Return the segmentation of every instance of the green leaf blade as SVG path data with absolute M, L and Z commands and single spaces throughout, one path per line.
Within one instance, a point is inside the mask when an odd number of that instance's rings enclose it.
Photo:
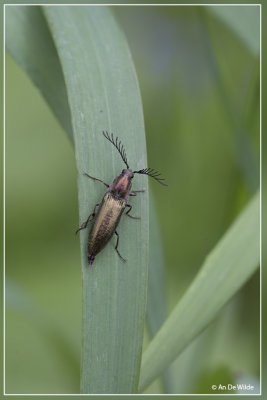
M 72 127 L 65 83 L 57 53 L 48 28 L 40 7 L 34 6 L 6 6 L 5 11 L 6 33 L 6 47 L 16 61 L 26 72 L 45 98 L 52 110 L 71 140 L 73 140 L 72 133 Z
M 101 131 L 106 130 L 119 137 L 126 149 L 129 164 L 134 170 L 146 167 L 146 152 L 142 106 L 135 72 L 127 46 L 107 7 L 65 7 L 44 7 L 44 11 L 56 43 L 65 78 L 72 117 L 77 164 L 80 211 L 80 223 L 86 220 L 96 203 L 100 201 L 105 191 L 102 185 L 83 176 L 84 171 L 110 184 L 125 166 L 117 151 L 103 136 Z M 86 252 L 88 232 L 82 231 L 81 236 L 82 269 L 83 281 L 83 332 L 81 386 L 82 393 L 132 393 L 137 391 L 141 356 L 146 298 L 148 259 L 148 203 L 147 178 L 139 176 L 134 179 L 134 189 L 145 188 L 147 192 L 131 200 L 135 216 L 141 216 L 141 221 L 134 221 L 126 217 L 122 218 L 118 231 L 120 235 L 119 250 L 128 261 L 124 265 L 114 250 L 114 238 L 96 258 L 92 268 L 88 268 Z
M 255 4 L 254 6 L 242 4 L 243 5 L 227 5 L 215 6 L 209 5 L 207 8 L 211 13 L 215 15 L 224 22 L 238 35 L 248 48 L 254 56 L 258 56 L 260 52 L 260 23 L 261 15 L 260 4 Z
M 143 356 L 140 381 L 140 391 L 144 390 L 181 352 L 212 320 L 225 303 L 236 293 L 255 271 L 259 264 L 260 249 L 259 206 L 259 192 L 252 200 L 241 215 L 235 222 L 207 258 L 195 279 L 177 306 L 148 347 Z

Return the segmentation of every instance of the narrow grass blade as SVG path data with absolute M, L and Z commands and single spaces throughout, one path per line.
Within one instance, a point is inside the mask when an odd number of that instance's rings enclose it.
M 242 110 L 238 109 L 229 90 L 221 66 L 221 60 L 224 56 L 220 47 L 214 38 L 213 30 L 216 25 L 212 21 L 205 13 L 201 13 L 206 20 L 206 24 L 203 25 L 203 28 L 206 32 L 205 39 L 206 50 L 210 65 L 211 70 L 214 76 L 218 89 L 232 132 L 231 137 L 236 155 L 237 164 L 246 181 L 248 188 L 253 195 L 259 187 L 259 159 L 254 156 L 251 134 L 244 118 L 245 114 L 245 102 Z M 250 37 L 254 37 L 253 42 L 257 43 L 253 47 L 255 54 L 258 55 L 257 46 L 260 42 L 259 30 L 258 11 L 252 10 L 252 7 L 211 7 L 206 8 L 222 18 L 224 20 L 229 21 L 229 25 L 233 27 L 236 20 L 239 34 L 242 38 L 242 32 L 247 30 L 247 23 L 250 15 L 253 21 L 252 25 L 258 26 L 258 34 L 252 29 Z M 259 81 L 260 64 L 257 57 L 255 57 L 254 66 Z M 243 93 L 245 98 L 249 96 L 249 90 Z M 238 9 L 240 13 L 240 19 L 237 13 Z M 239 19 L 241 22 L 240 27 L 239 25 Z M 255 116 L 257 115 L 257 111 L 255 111 Z M 234 14 L 231 15 L 232 9 Z
M 258 4 L 253 7 L 250 5 L 243 5 L 241 6 L 233 6 L 225 5 L 220 7 L 216 6 L 209 5 L 206 9 L 210 12 L 226 23 L 234 32 L 236 32 L 252 53 L 257 56 L 260 51 L 260 5 Z
M 163 252 L 160 228 L 158 223 L 155 205 L 152 196 L 150 196 L 149 212 L 150 216 L 149 230 L 150 234 L 149 241 L 149 274 L 148 285 L 147 308 L 147 318 L 149 334 L 151 339 L 153 338 L 164 322 L 167 316 L 166 282 L 165 275 L 164 255 Z M 170 377 L 169 371 L 165 371 L 162 377 L 163 379 L 163 393 L 169 393 Z
M 5 11 L 6 45 L 7 49 L 21 67 L 26 71 L 33 82 L 39 89 L 70 138 L 72 141 L 72 129 L 66 89 L 63 75 L 56 49 L 46 22 L 40 7 L 34 6 L 6 6 Z
M 257 268 L 259 264 L 260 249 L 259 206 L 259 192 L 230 228 L 207 258 L 195 279 L 183 297 L 144 353 L 142 363 L 140 382 L 140 391 L 142 392 L 181 352 L 211 321 L 227 301 L 238 291 Z
M 147 317 L 149 330 L 152 337 L 154 336 L 166 318 L 167 314 L 166 293 L 166 284 L 164 266 L 164 261 L 161 237 L 160 236 L 160 231 L 156 216 L 156 211 L 154 202 L 152 196 L 150 196 L 149 212 L 150 214 L 150 239 L 149 262 L 148 296 L 147 301 Z
M 115 133 L 125 146 L 130 167 L 137 169 L 146 167 L 146 150 L 141 100 L 134 68 L 128 48 L 123 37 L 107 7 L 84 6 L 74 7 L 69 6 L 57 7 L 48 7 L 43 8 L 56 44 L 63 70 L 67 88 L 72 118 L 78 174 L 78 181 L 80 212 L 80 223 L 85 221 L 105 192 L 105 188 L 99 182 L 93 182 L 83 175 L 84 171 L 109 183 L 125 167 L 117 151 L 102 135 L 103 130 Z M 146 177 L 141 176 L 134 179 L 134 189 L 146 188 L 146 193 L 133 199 L 134 215 L 141 216 L 141 221 L 134 221 L 124 216 L 118 230 L 120 237 L 119 249 L 128 262 L 122 262 L 114 250 L 114 240 L 98 255 L 91 269 L 87 266 L 86 245 L 88 232 L 82 231 L 81 242 L 83 285 L 83 332 L 81 386 L 82 393 L 132 393 L 137 391 L 141 354 L 146 298 L 148 255 L 148 198 Z

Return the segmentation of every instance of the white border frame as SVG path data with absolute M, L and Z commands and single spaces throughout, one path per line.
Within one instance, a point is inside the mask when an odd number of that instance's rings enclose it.
M 165 396 L 248 396 L 262 396 L 262 250 L 262 224 L 261 220 L 262 210 L 262 150 L 261 146 L 262 140 L 262 3 L 248 4 L 226 4 L 216 3 L 212 4 L 208 3 L 199 4 L 195 3 L 185 4 L 187 3 L 175 4 L 153 4 L 149 3 L 145 4 L 131 4 L 133 3 L 122 4 L 117 3 L 97 4 L 99 3 L 87 4 L 80 3 L 76 4 L 58 4 L 40 3 L 10 4 L 4 3 L 3 6 L 3 133 L 3 210 L 4 208 L 3 217 L 3 395 L 6 396 Z M 243 393 L 217 393 L 195 394 L 74 394 L 40 394 L 38 393 L 34 394 L 6 393 L 5 390 L 5 8 L 13 6 L 101 6 L 118 6 L 125 7 L 129 6 L 133 7 L 138 6 L 154 6 L 158 7 L 163 6 L 171 7 L 182 6 L 247 6 L 260 7 L 260 393 L 255 394 L 251 393 L 241 394 Z

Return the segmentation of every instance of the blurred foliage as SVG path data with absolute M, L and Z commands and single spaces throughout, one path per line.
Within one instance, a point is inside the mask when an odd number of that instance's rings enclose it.
M 73 149 L 66 135 L 61 129 L 37 91 L 23 73 L 7 54 L 6 63 L 6 278 L 7 282 L 6 343 L 6 392 L 79 392 L 79 366 L 81 311 L 80 307 L 81 283 L 79 240 L 74 235 L 78 222 L 78 216 L 74 158 Z M 56 328 L 63 341 L 69 343 L 70 351 L 75 352 L 76 362 L 76 374 L 73 374 L 73 364 L 65 362 L 62 352 L 58 349 L 56 339 L 52 347 L 47 332 L 52 336 Z M 36 314 L 44 321 L 43 313 L 46 315 L 47 327 L 44 335 L 36 319 Z M 33 314 L 28 304 L 33 303 L 38 310 Z M 24 297 L 28 300 L 21 311 Z
M 249 48 L 228 26 L 201 7 L 115 7 L 113 12 L 126 35 L 136 67 L 143 100 L 147 139 L 149 166 L 162 172 L 169 184 L 167 197 L 159 185 L 150 185 L 155 197 L 165 251 L 168 303 L 171 310 L 197 272 L 204 259 L 246 203 L 259 184 L 259 56 L 251 53 Z M 81 315 L 81 301 L 79 240 L 73 235 L 78 223 L 78 216 L 74 156 L 71 144 L 39 94 L 25 75 L 7 54 L 6 59 L 6 278 L 7 282 L 6 321 L 6 392 L 11 393 L 79 393 L 79 362 Z M 208 393 L 213 380 L 243 379 L 248 376 L 258 378 L 259 371 L 259 274 L 255 275 L 229 303 L 207 330 L 197 338 L 170 368 L 171 381 L 168 389 L 173 393 Z

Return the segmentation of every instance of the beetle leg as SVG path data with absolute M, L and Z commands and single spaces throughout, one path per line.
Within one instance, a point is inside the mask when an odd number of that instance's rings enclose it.
M 75 234 L 76 234 L 81 230 L 85 229 L 87 227 L 91 214 L 90 214 L 87 220 L 83 223 L 82 224 L 78 230 L 76 230 Z
M 131 205 L 127 204 L 126 203 L 126 207 L 129 207 L 129 209 L 126 213 L 126 215 L 134 219 L 142 219 L 139 217 L 135 217 L 130 215 L 129 212 L 131 211 L 132 207 Z
M 101 203 L 97 203 L 94 208 L 93 213 L 90 214 L 88 218 L 89 218 L 89 221 L 92 221 L 94 218 L 96 213 L 96 209 L 100 204 Z
M 136 190 L 132 191 L 129 195 L 132 196 L 136 196 L 137 194 L 137 193 L 141 192 L 145 192 L 144 188 L 143 190 Z
M 75 233 L 76 234 L 81 230 L 86 228 L 88 224 L 89 221 L 92 221 L 95 216 L 96 212 L 96 208 L 98 207 L 100 203 L 97 203 L 94 208 L 93 214 L 92 212 L 87 219 Z
M 86 173 L 84 173 L 84 175 L 96 181 L 102 182 L 106 187 L 109 187 L 109 185 L 101 180 L 97 178 L 95 178 Z
M 117 231 L 115 231 L 115 233 L 117 237 L 116 246 L 115 244 L 115 249 L 120 258 L 124 261 L 122 262 L 126 262 L 126 259 L 123 258 L 117 248 L 118 248 L 119 240 L 119 235 Z

